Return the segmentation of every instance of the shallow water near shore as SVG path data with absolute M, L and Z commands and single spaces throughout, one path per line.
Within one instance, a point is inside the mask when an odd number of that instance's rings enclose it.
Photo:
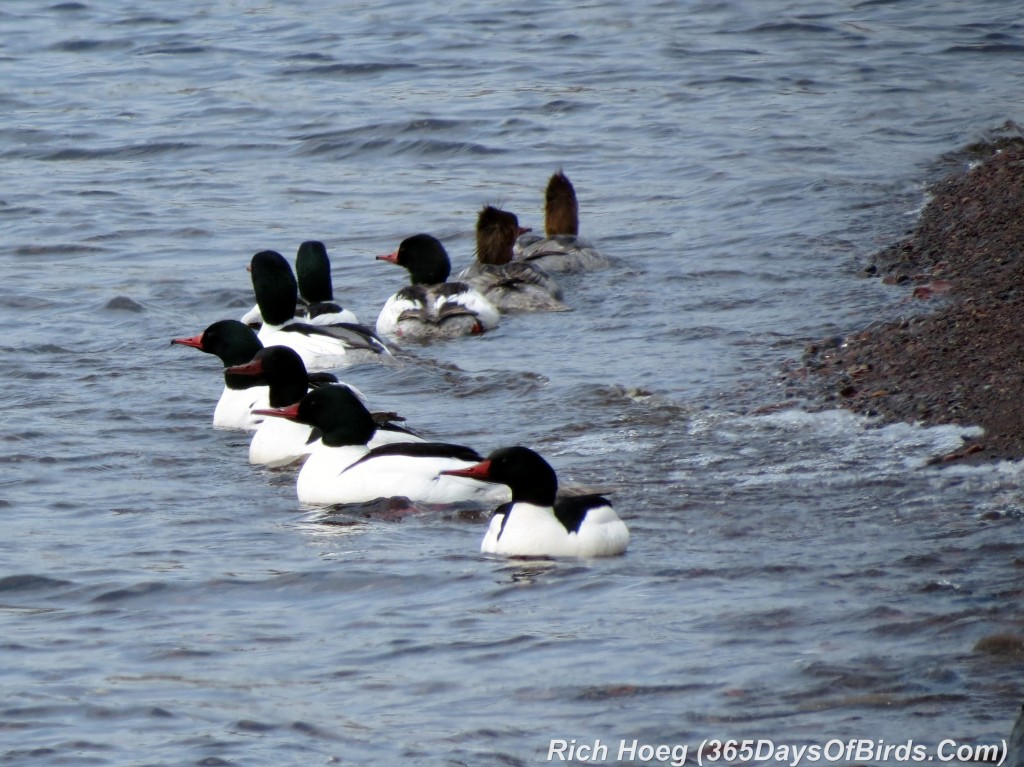
M 2 6 L 0 303 L 4 426 L 0 433 L 0 637 L 3 645 L 0 762 L 43 765 L 544 764 L 552 740 L 609 743 L 612 764 L 620 741 L 697 748 L 706 738 L 769 739 L 780 745 L 851 741 L 984 744 L 1006 737 L 1022 701 L 1021 466 L 936 467 L 929 462 L 960 444 L 958 429 L 873 424 L 846 413 L 776 407 L 789 395 L 780 372 L 809 342 L 913 309 L 880 283 L 854 277 L 861 263 L 912 226 L 928 180 L 965 162 L 955 149 L 1017 128 L 1024 33 L 1015 4 L 731 3 L 482 6 L 191 3 L 146 12 L 134 3 L 23 3 Z M 327 243 L 338 297 L 368 323 L 406 275 L 373 259 L 419 230 L 442 237 L 458 270 L 470 262 L 476 210 L 496 202 L 539 229 L 544 184 L 561 166 L 579 193 L 583 234 L 616 259 L 611 269 L 563 280 L 572 313 L 507 317 L 494 334 L 407 350 L 396 365 L 351 367 L 342 377 L 424 434 L 484 451 L 518 442 L 544 453 L 565 482 L 606 489 L 633 533 L 626 556 L 602 561 L 506 561 L 478 555 L 487 515 L 471 508 L 418 514 L 316 511 L 297 504 L 292 473 L 248 466 L 246 436 L 209 427 L 221 383 L 216 359 L 168 342 L 253 305 L 246 265 L 254 251 L 273 247 L 291 259 L 302 239 Z

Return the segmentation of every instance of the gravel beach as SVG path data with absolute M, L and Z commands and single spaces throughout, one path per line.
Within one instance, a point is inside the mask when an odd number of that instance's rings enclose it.
M 974 160 L 930 188 L 929 199 L 911 235 L 876 254 L 860 276 L 885 281 L 907 304 L 907 311 L 899 320 L 876 324 L 842 338 L 829 339 L 808 345 L 800 366 L 790 371 L 791 382 L 809 385 L 816 400 L 827 406 L 839 406 L 889 422 L 917 422 L 927 425 L 950 424 L 982 427 L 984 433 L 966 440 L 961 449 L 935 460 L 987 461 L 1024 459 L 1024 141 L 1013 139 L 971 147 L 966 155 Z

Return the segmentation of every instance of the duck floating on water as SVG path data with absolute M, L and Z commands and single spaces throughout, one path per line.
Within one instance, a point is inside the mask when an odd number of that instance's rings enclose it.
M 518 237 L 530 230 L 520 226 L 518 219 L 514 213 L 488 205 L 479 211 L 476 228 L 476 262 L 456 276 L 458 280 L 467 283 L 482 294 L 503 313 L 534 311 L 566 311 L 571 308 L 563 302 L 563 291 L 554 278 L 533 261 L 513 261 L 515 243 Z
M 297 403 L 310 391 L 321 386 L 336 385 L 349 387 L 360 399 L 365 399 L 361 392 L 337 379 L 335 375 L 325 372 L 308 373 L 299 355 L 289 347 L 273 346 L 260 350 L 249 363 L 228 368 L 225 373 L 250 380 L 252 386 L 265 386 L 269 388 L 269 408 L 283 408 Z M 249 446 L 249 463 L 272 467 L 283 467 L 305 459 L 319 436 L 311 426 L 280 418 L 266 418 L 257 428 Z M 394 413 L 372 413 L 378 429 L 370 446 L 398 441 L 423 441 L 399 423 L 400 419 Z
M 415 503 L 448 504 L 464 502 L 492 503 L 496 496 L 494 486 L 475 480 L 443 475 L 443 470 L 466 468 L 477 463 L 481 457 L 470 448 L 446 443 L 426 442 L 393 443 L 371 448 L 369 444 L 377 432 L 377 426 L 371 414 L 354 392 L 343 386 L 327 386 L 312 390 L 296 404 L 286 408 L 259 410 L 260 415 L 284 418 L 315 427 L 322 436 L 314 445 L 297 478 L 296 491 L 300 502 L 316 505 L 365 503 L 379 498 L 404 497 Z M 498 499 L 508 499 L 506 491 L 498 494 Z
M 302 242 L 297 250 L 295 271 L 298 285 L 300 302 L 304 307 L 305 319 L 312 324 L 359 323 L 356 315 L 336 302 L 334 294 L 328 254 L 324 242 L 313 240 Z
M 358 319 L 353 311 L 341 307 L 334 298 L 329 258 L 324 244 L 320 241 L 311 240 L 302 242 L 297 250 L 295 271 L 297 278 L 299 296 L 295 311 L 295 317 L 313 324 L 329 324 L 343 322 L 358 323 Z M 258 303 L 239 320 L 258 330 L 264 322 Z
M 584 240 L 578 236 L 579 226 L 578 203 L 574 187 L 566 175 L 560 170 L 551 176 L 545 192 L 545 234 L 543 238 L 536 235 L 525 235 L 516 242 L 516 259 L 537 264 L 549 272 L 581 272 L 598 270 L 610 266 L 610 259 Z
M 573 496 L 556 499 L 558 485 L 556 473 L 544 458 L 529 448 L 518 446 L 496 450 L 483 461 L 472 467 L 445 471 L 447 475 L 503 484 L 511 489 L 512 499 L 496 509 L 481 545 L 481 552 L 517 557 L 575 557 L 586 558 L 618 555 L 625 551 L 629 542 L 629 533 L 625 524 L 616 513 L 608 499 L 600 495 Z
M 447 282 L 451 267 L 449 257 L 441 242 L 429 234 L 418 234 L 404 239 L 396 251 L 376 258 L 405 267 L 409 271 L 411 284 L 397 292 L 387 300 L 378 317 L 375 327 L 379 335 L 396 338 L 429 340 L 449 338 L 482 333 L 498 327 L 500 317 L 498 309 L 479 292 L 463 282 Z
M 294 316 L 298 293 L 297 281 L 288 262 L 276 251 L 265 250 L 257 253 L 251 259 L 250 268 L 253 286 L 263 320 L 263 324 L 258 335 L 264 346 L 283 345 L 292 348 L 299 354 L 308 370 L 335 368 L 392 356 L 385 344 L 371 329 L 357 323 L 343 322 L 328 324 L 314 324 L 301 321 Z
M 229 372 L 226 367 L 248 363 L 263 347 L 254 330 L 238 320 L 221 320 L 210 325 L 200 335 L 173 339 L 170 343 L 187 346 L 217 356 L 225 367 L 224 376 L 225 384 L 213 413 L 213 426 L 217 428 L 252 431 L 256 429 L 264 418 L 252 415 L 253 408 L 264 408 L 269 406 L 269 390 L 267 386 L 252 387 L 249 380 Z

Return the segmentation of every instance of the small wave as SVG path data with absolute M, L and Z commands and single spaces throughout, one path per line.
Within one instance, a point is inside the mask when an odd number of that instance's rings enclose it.
M 38 354 L 51 355 L 70 354 L 73 350 L 54 344 L 40 344 L 38 345 L 30 345 L 15 347 L 0 347 L 1 352 L 14 354 Z
M 942 53 L 949 54 L 965 53 L 1002 54 L 1021 54 L 1024 50 L 1024 44 L 1016 43 L 980 43 L 976 44 L 964 44 L 952 46 L 945 49 Z
M 760 85 L 768 82 L 763 78 L 733 74 L 729 74 L 715 78 L 699 78 L 688 81 L 686 85 L 691 88 L 709 87 L 719 85 Z
M 59 42 L 53 45 L 50 49 L 55 51 L 77 53 L 100 51 L 121 50 L 126 49 L 131 47 L 131 42 L 115 40 L 76 39 Z
M 144 582 L 121 588 L 114 589 L 102 593 L 90 600 L 95 603 L 101 603 L 114 602 L 141 597 L 146 597 L 164 592 L 169 588 L 169 585 L 163 582 Z
M 145 48 L 136 52 L 140 55 L 181 55 L 198 56 L 209 52 L 213 49 L 207 46 L 202 46 L 191 44 L 168 45 L 164 44 Z
M 53 589 L 68 586 L 72 582 L 64 580 L 30 574 L 20 574 L 0 578 L 0 592 L 9 592 L 32 591 L 44 589 Z
M 681 58 L 700 57 L 704 58 L 717 57 L 732 59 L 742 56 L 757 56 L 762 55 L 761 51 L 750 48 L 701 48 L 674 43 L 669 43 L 664 49 L 666 54 L 673 57 Z
M 306 142 L 297 150 L 299 155 L 308 156 L 333 155 L 350 156 L 357 153 L 376 152 L 387 152 L 391 154 L 405 154 L 454 157 L 465 154 L 480 155 L 503 154 L 509 150 L 486 146 L 475 142 L 457 141 L 446 141 L 431 139 L 403 140 L 392 138 L 372 138 L 361 142 L 346 137 L 345 139 L 322 139 Z
M 295 67 L 287 67 L 281 71 L 282 75 L 290 77 L 299 76 L 342 77 L 371 75 L 383 72 L 416 69 L 416 65 L 404 63 L 335 63 L 319 65 Z
M 0 297 L 0 308 L 7 308 L 21 310 L 34 310 L 51 308 L 55 306 L 55 303 L 40 297 L 28 295 L 5 295 Z
M 759 25 L 745 31 L 752 34 L 773 33 L 787 33 L 792 32 L 822 34 L 820 33 L 833 33 L 835 30 L 828 26 L 794 21 L 785 21 L 781 22 L 772 22 Z
M 14 248 L 12 252 L 18 256 L 38 256 L 83 255 L 103 254 L 108 251 L 104 248 L 90 246 L 79 243 L 60 243 L 49 245 L 25 245 Z
M 459 120 L 432 118 L 426 118 L 409 121 L 406 125 L 400 126 L 400 132 L 406 133 L 411 132 L 436 131 L 457 129 L 465 125 L 465 121 Z
M 174 153 L 199 148 L 197 144 L 185 142 L 153 142 L 143 144 L 94 149 L 86 148 L 67 148 L 44 154 L 41 159 L 49 161 L 66 161 L 104 159 L 133 159 Z
M 138 26 L 161 25 L 171 26 L 181 24 L 180 20 L 167 17 L 142 15 L 114 21 L 110 22 L 111 26 Z
M 454 156 L 462 154 L 503 154 L 509 150 L 490 147 L 473 142 L 426 140 L 422 139 L 411 142 L 399 142 L 398 152 L 429 155 L 437 155 Z

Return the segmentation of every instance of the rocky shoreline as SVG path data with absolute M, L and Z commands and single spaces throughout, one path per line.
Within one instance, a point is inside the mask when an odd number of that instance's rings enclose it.
M 861 276 L 880 279 L 905 295 L 909 309 L 902 319 L 872 326 L 841 339 L 831 339 L 808 345 L 802 363 L 786 375 L 795 389 L 810 388 L 814 400 L 827 407 L 839 406 L 889 422 L 916 422 L 926 425 L 951 424 L 982 427 L 982 435 L 965 440 L 961 449 L 935 460 L 984 461 L 1024 459 L 1024 140 L 1008 139 L 969 148 L 975 163 L 935 184 L 912 235 L 876 254 Z

